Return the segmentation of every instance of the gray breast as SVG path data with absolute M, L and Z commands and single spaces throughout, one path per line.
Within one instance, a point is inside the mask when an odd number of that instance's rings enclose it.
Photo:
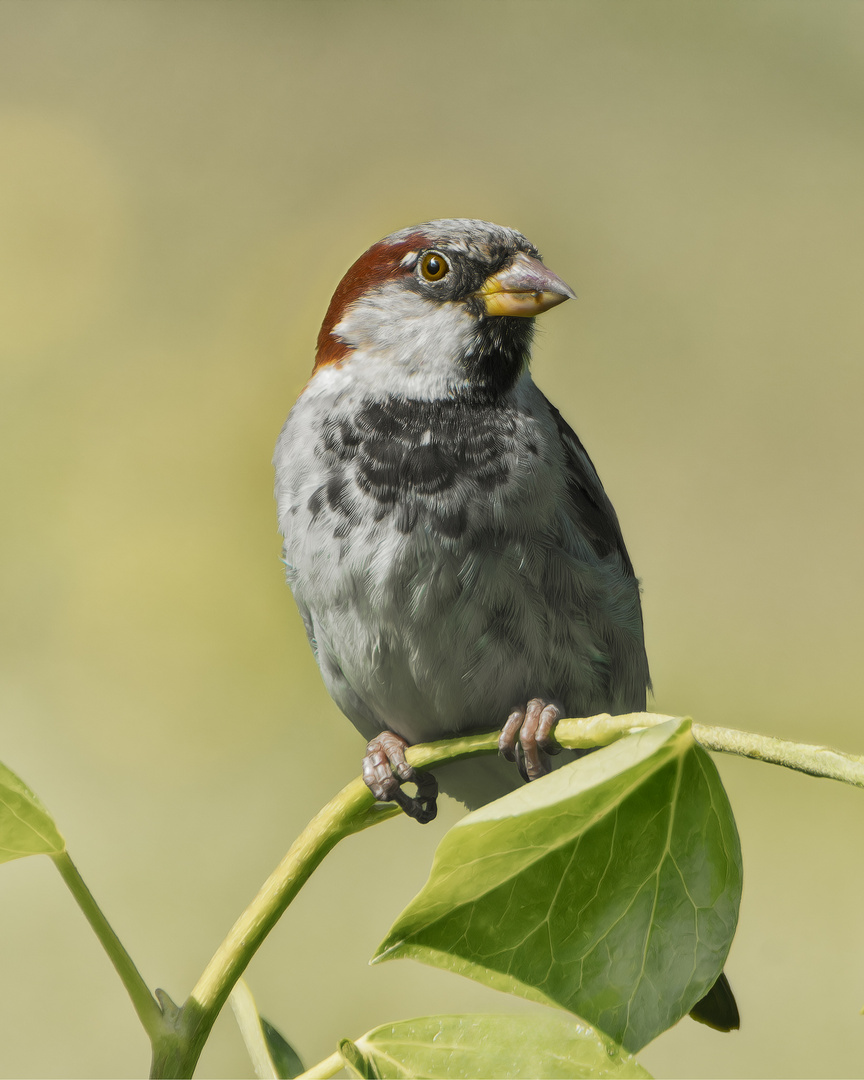
M 638 708 L 638 653 L 643 657 L 637 585 L 615 554 L 599 555 L 568 512 L 567 478 L 554 421 L 523 407 L 449 400 L 409 403 L 393 398 L 332 407 L 314 424 L 315 438 L 292 434 L 295 475 L 283 474 L 282 515 L 290 582 L 314 642 L 328 691 L 366 737 L 386 726 L 414 742 L 500 726 L 511 708 L 537 695 L 556 701 L 571 715 Z

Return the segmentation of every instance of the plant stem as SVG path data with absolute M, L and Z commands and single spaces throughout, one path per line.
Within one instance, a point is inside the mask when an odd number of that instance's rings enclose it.
M 207 966 L 183 1007 L 181 1024 L 188 1040 L 188 1047 L 177 1075 L 191 1075 L 217 1015 L 234 985 L 265 938 L 304 883 L 329 851 L 345 836 L 370 824 L 365 818 L 375 802 L 362 780 L 357 779 L 343 789 L 311 821 L 258 892 L 257 896 L 239 918 Z M 383 820 L 390 815 L 377 813 L 372 821 Z M 167 1075 L 154 1067 L 154 1075 Z
M 765 735 L 693 723 L 691 729 L 694 740 L 706 749 L 743 756 L 813 775 L 864 787 L 864 756 L 850 754 L 827 747 L 782 740 Z M 636 713 L 612 717 L 605 713 L 588 719 L 559 721 L 555 731 L 556 739 L 563 745 L 573 748 L 604 745 L 635 731 L 680 718 L 651 713 Z
M 166 1031 L 162 1011 L 124 947 L 102 912 L 67 852 L 50 856 L 116 969 L 131 999 L 136 1012 L 145 1030 L 152 1042 L 162 1039 Z
M 342 838 L 396 814 L 396 807 L 376 805 L 362 780 L 357 778 L 333 798 L 306 827 L 219 947 L 181 1010 L 179 1029 L 181 1046 L 172 1043 L 162 1058 L 155 1056 L 152 1076 L 191 1076 L 215 1019 L 236 982 L 273 926 L 322 859 Z M 864 757 L 846 754 L 829 748 L 788 742 L 761 735 L 695 724 L 691 725 L 694 740 L 707 749 L 736 754 L 864 787 Z M 565 748 L 587 748 L 607 745 L 630 733 L 680 718 L 650 713 L 635 713 L 618 716 L 603 714 L 584 719 L 566 719 L 558 722 L 554 737 Z M 410 747 L 406 753 L 407 761 L 421 769 L 497 751 L 498 731 Z M 316 1071 L 330 1066 L 338 1055 L 333 1055 L 304 1075 L 326 1077 L 334 1074 Z
M 848 754 L 825 746 L 799 743 L 751 733 L 702 725 L 693 723 L 692 730 L 694 740 L 707 749 L 735 754 L 778 765 L 814 776 L 836 780 L 864 788 L 864 756 Z
M 337 1051 L 298 1076 L 295 1080 L 328 1080 L 344 1067 L 344 1062 L 341 1054 Z

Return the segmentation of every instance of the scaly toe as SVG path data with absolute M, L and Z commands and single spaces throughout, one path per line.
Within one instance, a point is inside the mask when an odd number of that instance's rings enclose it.
M 551 767 L 546 755 L 559 753 L 562 749 L 554 739 L 554 727 L 560 717 L 560 711 L 557 706 L 539 698 L 534 698 L 523 708 L 516 708 L 512 711 L 500 733 L 498 743 L 499 752 L 508 760 L 515 761 L 520 773 L 525 780 L 533 780 L 549 772 Z
M 375 799 L 382 802 L 396 802 L 405 813 L 422 823 L 426 823 L 434 819 L 437 813 L 438 784 L 432 774 L 416 772 L 405 758 L 406 740 L 392 732 L 385 731 L 368 743 L 366 755 L 363 761 L 363 779 Z M 413 798 L 402 791 L 400 784 L 406 781 L 417 783 L 417 797 Z
M 517 758 L 517 748 L 519 732 L 525 718 L 525 708 L 517 708 L 512 711 L 500 733 L 498 743 L 499 752 L 505 759 L 515 762 Z
M 558 755 L 563 749 L 554 738 L 554 728 L 561 715 L 558 706 L 548 703 L 542 710 L 536 732 L 536 743 L 545 754 Z

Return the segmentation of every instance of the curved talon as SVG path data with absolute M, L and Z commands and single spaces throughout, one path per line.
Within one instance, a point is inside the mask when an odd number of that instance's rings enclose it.
M 385 731 L 368 743 L 366 756 L 363 761 L 363 779 L 376 800 L 383 802 L 395 801 L 407 815 L 424 824 L 434 819 L 437 814 L 438 785 L 433 775 L 416 771 L 405 759 L 405 749 L 409 745 L 405 739 L 390 731 Z M 413 798 L 401 790 L 401 782 L 414 782 L 417 786 L 417 795 Z
M 413 798 L 406 794 L 401 788 L 397 788 L 392 800 L 396 802 L 407 815 L 415 819 L 421 824 L 430 823 L 437 815 L 437 806 L 438 784 L 432 773 L 416 772 L 412 779 L 417 785 L 417 795 Z

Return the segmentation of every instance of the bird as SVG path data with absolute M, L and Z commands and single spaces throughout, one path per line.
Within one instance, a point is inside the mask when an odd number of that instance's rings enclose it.
M 358 257 L 334 292 L 318 335 L 314 369 L 280 433 L 274 457 L 276 498 L 286 574 L 329 695 L 367 741 L 362 776 L 377 800 L 394 800 L 419 821 L 431 821 L 436 809 L 437 780 L 414 771 L 404 756 L 408 745 L 499 728 L 499 756 L 447 764 L 435 772 L 442 789 L 472 809 L 540 776 L 574 751 L 558 755 L 553 726 L 560 717 L 644 711 L 650 679 L 644 640 L 640 590 L 615 511 L 580 440 L 532 379 L 529 364 L 536 316 L 575 297 L 572 288 L 545 266 L 537 248 L 517 230 L 484 221 L 456 218 L 430 221 L 391 233 Z M 724 974 L 693 1011 L 696 1018 L 725 1030 L 737 1025 L 737 1008 Z M 409 779 L 418 785 L 415 799 L 401 789 Z

